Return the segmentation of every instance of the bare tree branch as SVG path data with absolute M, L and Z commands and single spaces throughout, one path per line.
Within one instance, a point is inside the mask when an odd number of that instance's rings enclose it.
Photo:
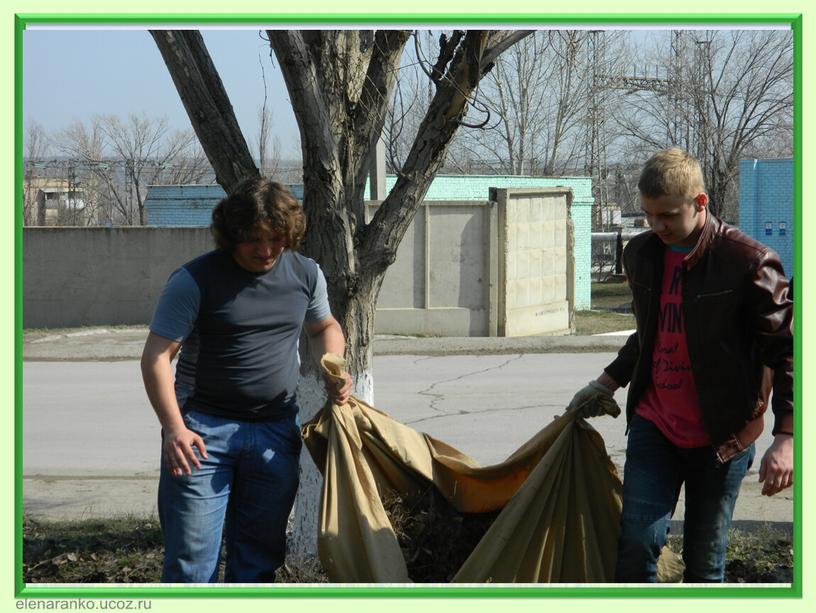
M 228 192 L 242 178 L 259 174 L 240 129 L 222 82 L 206 49 L 200 32 L 192 30 L 151 30 L 151 34 L 159 49 L 197 135 L 215 172 L 218 183 Z

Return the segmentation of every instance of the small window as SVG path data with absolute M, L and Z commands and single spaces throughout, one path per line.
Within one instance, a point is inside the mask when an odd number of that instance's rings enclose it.
M 779 236 L 786 236 L 786 222 L 782 221 L 778 223 L 778 232 Z
M 765 236 L 771 236 L 773 231 L 773 223 L 769 221 L 765 223 Z

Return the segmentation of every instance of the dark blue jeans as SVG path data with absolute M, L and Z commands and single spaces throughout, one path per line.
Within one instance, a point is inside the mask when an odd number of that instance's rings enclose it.
M 720 582 L 724 580 L 725 558 L 728 533 L 736 500 L 742 480 L 752 463 L 756 451 L 753 444 L 725 464 L 718 463 L 712 447 L 680 448 L 670 443 L 654 424 L 635 414 L 631 421 L 625 461 L 623 489 L 623 504 L 616 574 L 616 582 L 656 582 L 656 561 L 666 541 L 670 520 L 678 500 L 681 485 L 685 483 L 685 509 L 683 543 L 683 557 L 685 564 L 684 582 Z
M 208 459 L 199 458 L 201 469 L 192 468 L 192 476 L 173 477 L 169 474 L 163 456 L 158 496 L 159 514 L 165 545 L 165 557 L 162 576 L 162 582 L 213 582 L 217 581 L 223 530 L 226 547 L 225 580 L 229 582 L 273 582 L 276 569 L 284 562 L 287 524 L 298 484 L 301 442 L 299 426 L 295 416 L 268 422 L 240 422 L 189 410 L 184 416 L 187 427 L 200 435 L 205 443 Z

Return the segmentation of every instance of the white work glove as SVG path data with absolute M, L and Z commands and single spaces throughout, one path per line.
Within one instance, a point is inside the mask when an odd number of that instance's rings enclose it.
M 588 385 L 578 391 L 574 396 L 567 408 L 567 411 L 578 411 L 581 417 L 586 418 L 599 416 L 604 414 L 608 414 L 617 417 L 622 411 L 614 399 L 612 390 L 597 381 L 593 380 L 588 383 Z

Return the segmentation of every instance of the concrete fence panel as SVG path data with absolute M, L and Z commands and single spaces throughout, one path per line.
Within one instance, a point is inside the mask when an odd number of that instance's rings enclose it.
M 387 271 L 378 301 L 376 328 L 377 333 L 440 336 L 488 336 L 490 236 L 490 203 L 469 201 L 424 201 L 399 247 L 396 261 Z M 371 202 L 367 212 L 372 216 L 378 205 Z
M 498 204 L 498 257 L 499 261 L 497 315 L 497 335 L 509 337 L 542 334 L 568 333 L 571 326 L 573 303 L 573 273 L 573 249 L 569 207 L 571 198 L 571 190 L 562 188 L 531 188 L 527 189 L 496 189 L 491 192 L 492 197 Z
M 71 228 L 65 227 L 43 228 L 24 228 L 23 243 L 23 327 L 28 328 L 54 328 L 96 325 L 145 324 L 150 321 L 157 298 L 170 273 L 180 265 L 212 248 L 213 244 L 208 228 Z

